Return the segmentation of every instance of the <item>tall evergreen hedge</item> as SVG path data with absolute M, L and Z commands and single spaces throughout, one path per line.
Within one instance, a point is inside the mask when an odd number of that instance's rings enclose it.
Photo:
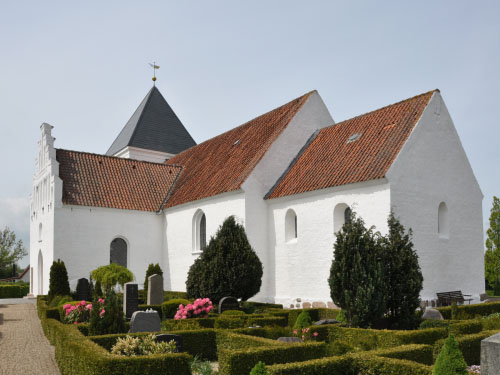
M 56 260 L 58 261 L 54 261 L 50 269 L 50 276 L 48 297 L 50 302 L 54 296 L 58 295 L 61 296 L 65 296 L 70 294 L 70 290 L 67 271 L 64 262 L 60 259 Z

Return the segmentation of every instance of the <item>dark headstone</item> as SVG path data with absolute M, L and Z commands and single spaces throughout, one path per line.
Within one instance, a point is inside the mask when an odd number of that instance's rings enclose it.
M 321 325 L 334 324 L 338 324 L 342 323 L 337 320 L 333 319 L 323 319 L 325 320 L 320 320 L 312 324 L 315 325 Z
M 161 320 L 159 316 L 158 312 L 151 309 L 146 311 L 135 311 L 132 315 L 130 323 L 130 328 L 129 333 L 144 332 L 159 332 L 161 329 Z
M 177 335 L 173 334 L 158 334 L 160 335 L 156 335 L 156 341 L 161 342 L 169 342 L 172 340 L 174 340 L 176 344 L 176 352 L 182 352 L 183 343 L 182 336 Z
M 296 337 L 280 337 L 276 340 L 280 342 L 293 343 L 300 343 L 303 341 L 300 338 Z
M 84 300 L 86 301 L 91 300 L 90 289 L 89 281 L 85 278 L 82 278 L 77 280 L 76 293 L 77 300 Z
M 127 319 L 131 318 L 133 313 L 138 310 L 138 284 L 134 283 L 126 283 L 124 286 L 124 292 L 123 296 L 124 300 L 123 305 L 123 310 L 125 315 Z
M 236 298 L 228 296 L 221 299 L 219 303 L 218 312 L 220 314 L 225 311 L 230 310 L 239 310 L 240 308 L 239 302 L 238 302 Z

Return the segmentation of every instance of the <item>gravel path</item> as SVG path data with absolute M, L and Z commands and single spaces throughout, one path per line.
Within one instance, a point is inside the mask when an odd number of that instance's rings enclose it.
M 7 375 L 21 374 L 26 375 L 37 374 L 50 375 L 59 375 L 60 373 L 54 358 L 54 347 L 50 345 L 43 332 L 36 310 L 36 306 L 32 303 L 18 303 L 4 300 L 0 300 L 0 375 Z M 15 303 L 17 304 L 4 304 L 5 302 Z

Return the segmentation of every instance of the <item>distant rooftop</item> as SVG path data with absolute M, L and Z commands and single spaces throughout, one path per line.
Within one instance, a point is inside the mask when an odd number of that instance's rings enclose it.
M 157 88 L 153 86 L 122 130 L 106 153 L 106 155 L 114 155 L 123 149 L 128 146 L 173 154 L 177 154 L 191 147 L 196 145 L 196 143 Z

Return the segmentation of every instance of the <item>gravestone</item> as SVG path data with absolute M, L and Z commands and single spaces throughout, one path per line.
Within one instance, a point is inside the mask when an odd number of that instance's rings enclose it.
M 324 320 L 320 320 L 312 324 L 315 325 L 319 325 L 336 324 L 340 324 L 341 322 L 337 320 L 333 319 L 322 319 Z
M 80 278 L 82 279 L 78 279 L 76 289 L 76 296 L 77 300 L 84 300 L 86 301 L 91 300 L 90 289 L 89 281 L 85 278 Z
M 162 305 L 164 296 L 163 285 L 163 276 L 155 274 L 148 277 L 148 281 L 147 302 L 148 305 Z
M 280 342 L 293 343 L 302 343 L 302 340 L 300 338 L 296 337 L 280 337 L 276 340 Z
M 237 310 L 241 309 L 239 303 L 236 298 L 228 296 L 221 299 L 219 303 L 218 309 L 218 313 L 220 314 L 225 311 L 230 310 Z
M 132 315 L 130 323 L 130 328 L 129 333 L 144 332 L 159 332 L 161 329 L 161 320 L 157 311 L 151 309 L 146 311 L 135 311 Z
M 431 308 L 426 308 L 426 309 L 422 317 L 422 319 L 427 320 L 443 320 L 443 318 L 441 314 L 438 310 Z
M 481 356 L 480 361 L 481 375 L 496 375 L 500 374 L 500 332 L 481 341 Z
M 182 338 L 183 337 L 178 335 L 172 334 L 158 334 L 160 335 L 156 335 L 156 341 L 161 342 L 169 342 L 172 340 L 174 340 L 176 344 L 176 352 L 182 352 L 183 343 Z
M 123 307 L 123 311 L 127 319 L 131 318 L 133 313 L 138 310 L 138 284 L 130 282 L 124 285 L 124 292 L 123 299 L 124 297 Z

